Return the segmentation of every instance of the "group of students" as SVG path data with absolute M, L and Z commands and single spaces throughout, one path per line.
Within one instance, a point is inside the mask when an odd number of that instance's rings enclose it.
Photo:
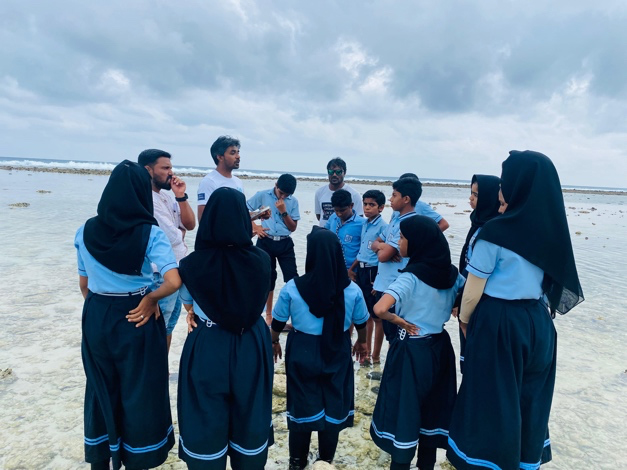
M 82 353 L 87 381 L 85 401 L 85 454 L 93 469 L 116 468 L 149 468 L 162 464 L 174 442 L 169 402 L 165 323 L 158 313 L 156 301 L 178 290 L 187 314 L 188 333 L 180 363 L 178 398 L 179 456 L 192 469 L 225 469 L 228 454 L 233 469 L 263 469 L 273 440 L 272 407 L 273 362 L 284 355 L 278 338 L 289 320 L 292 324 L 285 346 L 290 470 L 307 466 L 312 431 L 318 431 L 319 460 L 333 462 L 341 430 L 354 424 L 354 360 L 377 362 L 384 334 L 391 343 L 369 431 L 374 443 L 392 456 L 391 469 L 408 469 L 417 451 L 417 468 L 434 469 L 437 448 L 447 448 L 447 457 L 456 469 L 536 469 L 551 458 L 548 422 L 555 379 L 556 336 L 552 321 L 556 311 L 563 314 L 583 300 L 569 235 L 559 177 L 550 159 L 540 153 L 512 151 L 503 164 L 501 177 L 474 175 L 471 187 L 472 224 L 462 251 L 459 269 L 452 264 L 448 243 L 442 232 L 449 224 L 420 200 L 421 184 L 414 174 L 405 174 L 394 183 L 390 202 L 394 213 L 388 225 L 380 218 L 386 199 L 377 189 L 364 193 L 362 200 L 365 218 L 355 212 L 352 193 L 342 189 L 333 190 L 325 227 L 314 227 L 307 237 L 305 274 L 287 280 L 266 323 L 261 315 L 276 281 L 276 256 L 269 256 L 267 246 L 253 246 L 250 211 L 270 200 L 278 209 L 280 219 L 267 218 L 262 227 L 291 216 L 280 201 L 291 194 L 276 194 L 286 181 L 278 182 L 272 192 L 247 202 L 242 192 L 225 186 L 211 191 L 200 217 L 194 251 L 177 264 L 167 239 L 154 220 L 149 174 L 142 166 L 126 160 L 114 169 L 98 206 L 98 214 L 79 228 L 75 239 L 84 304 Z M 463 343 L 463 381 L 457 391 L 455 354 L 444 325 L 454 311 Z M 152 284 L 152 262 L 164 280 L 158 287 Z M 272 235 L 271 241 L 279 243 L 289 235 Z M 352 325 L 358 339 L 351 345 Z

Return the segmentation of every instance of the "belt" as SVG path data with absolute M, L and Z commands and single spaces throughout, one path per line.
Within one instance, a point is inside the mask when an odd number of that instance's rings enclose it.
M 397 331 L 399 339 L 402 341 L 406 339 L 406 338 L 411 339 L 417 339 L 430 337 L 432 335 L 409 335 L 405 329 L 398 327 Z
M 374 267 L 378 267 L 375 265 L 369 265 L 368 263 L 362 262 L 360 260 L 359 265 L 361 268 Z
M 274 241 L 278 241 L 283 240 L 289 238 L 290 238 L 289 234 L 288 236 L 271 236 L 265 237 Z
M 132 292 L 120 293 L 98 293 L 98 295 L 116 297 L 125 297 L 137 295 L 145 295 L 149 290 L 149 288 L 150 287 L 146 286 Z
M 198 317 L 199 321 L 203 323 L 209 328 L 213 327 L 214 326 L 218 326 L 218 324 L 210 320 L 204 320 L 199 318 L 201 317 Z

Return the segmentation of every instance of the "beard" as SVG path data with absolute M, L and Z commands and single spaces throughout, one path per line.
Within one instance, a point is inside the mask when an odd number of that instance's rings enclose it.
M 164 181 L 159 181 L 155 180 L 154 182 L 155 186 L 159 188 L 159 189 L 170 190 L 171 188 L 171 177 L 169 177 Z

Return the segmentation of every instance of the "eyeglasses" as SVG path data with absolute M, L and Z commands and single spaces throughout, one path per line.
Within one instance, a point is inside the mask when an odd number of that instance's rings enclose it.
M 334 174 L 339 176 L 340 175 L 343 173 L 343 170 L 341 169 L 332 170 L 334 169 L 328 169 L 327 171 L 329 176 L 333 175 Z

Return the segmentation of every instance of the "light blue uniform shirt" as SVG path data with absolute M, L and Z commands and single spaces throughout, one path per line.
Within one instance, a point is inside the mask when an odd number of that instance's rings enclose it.
M 418 200 L 414 209 L 417 215 L 422 215 L 433 219 L 437 223 L 444 218 L 440 214 L 432 209 L 430 205 L 425 202 Z M 396 217 L 400 215 L 398 211 L 394 211 L 391 218 L 391 221 Z
M 356 258 L 358 261 L 366 263 L 370 266 L 378 266 L 378 258 L 376 253 L 371 248 L 372 243 L 384 232 L 388 225 L 379 214 L 376 218 L 371 221 L 366 220 L 362 227 L 360 247 Z
M 205 321 L 210 320 L 207 316 L 199 306 L 193 299 L 187 288 L 183 283 L 180 289 L 179 288 L 179 293 L 182 303 L 188 305 L 193 305 L 193 310 L 201 319 Z
M 543 296 L 542 285 L 544 274 L 543 270 L 529 262 L 514 252 L 505 248 L 484 240 L 478 240 L 475 244 L 470 261 L 467 267 L 468 272 L 480 278 L 487 279 L 484 293 L 493 297 L 507 300 L 530 299 L 539 299 Z
M 377 276 L 373 285 L 373 289 L 380 292 L 385 291 L 390 285 L 397 278 L 399 274 L 398 270 L 404 268 L 408 262 L 408 258 L 402 258 L 399 262 L 388 261 L 379 263 Z M 410 212 L 401 216 L 397 214 L 392 219 L 386 229 L 381 235 L 381 239 L 387 244 L 398 250 L 398 245 L 400 238 L 400 223 L 407 218 L 417 215 L 416 212 Z
M 458 274 L 455 285 L 448 289 L 438 290 L 426 284 L 411 273 L 406 272 L 400 274 L 384 293 L 391 295 L 396 300 L 395 313 L 408 322 L 419 327 L 418 336 L 423 336 L 441 333 L 445 322 L 449 320 L 454 301 L 458 291 L 465 283 L 464 277 Z
M 367 220 L 360 215 L 359 217 L 353 209 L 353 214 L 346 222 L 342 223 L 338 216 L 334 212 L 330 217 L 324 227 L 334 232 L 338 237 L 340 241 L 344 255 L 346 266 L 348 270 L 355 260 L 360 248 L 360 243 L 363 223 Z
M 295 329 L 308 334 L 320 336 L 322 334 L 323 322 L 323 318 L 318 318 L 311 313 L 307 304 L 301 296 L 295 284 L 294 280 L 290 280 L 282 289 L 272 312 L 273 318 L 281 322 L 286 322 L 291 318 L 292 324 Z M 369 319 L 369 314 L 360 288 L 353 281 L 344 289 L 345 311 L 344 332 L 350 328 L 351 322 L 359 325 L 364 323 Z
M 162 229 L 157 226 L 152 226 L 144 260 L 141 270 L 141 275 L 127 275 L 114 272 L 99 263 L 89 252 L 85 246 L 83 239 L 84 224 L 77 231 L 74 243 L 77 250 L 78 270 L 78 275 L 88 277 L 88 289 L 95 294 L 114 293 L 123 293 L 134 292 L 146 287 L 153 287 L 153 270 L 150 263 L 154 263 L 162 276 L 171 269 L 178 267 L 170 242 Z
M 290 236 L 292 232 L 286 226 L 283 219 L 275 205 L 275 203 L 278 199 L 274 192 L 274 188 L 260 191 L 247 201 L 249 211 L 257 210 L 263 206 L 270 206 L 272 216 L 269 219 L 261 221 L 262 226 L 269 229 L 267 233 L 270 236 Z M 294 222 L 300 219 L 299 206 L 297 199 L 291 195 L 284 199 L 287 212 Z

